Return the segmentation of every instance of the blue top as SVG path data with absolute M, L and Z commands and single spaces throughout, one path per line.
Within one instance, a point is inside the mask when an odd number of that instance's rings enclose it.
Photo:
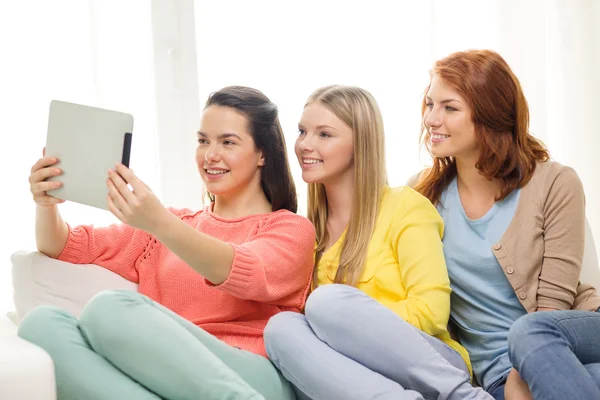
M 502 202 L 496 202 L 484 216 L 474 221 L 468 218 L 461 203 L 455 178 L 443 192 L 437 207 L 445 223 L 445 231 L 443 240 L 445 256 L 452 288 L 451 307 L 451 318 L 457 327 L 459 339 L 470 355 L 474 372 L 479 382 L 485 389 L 508 373 L 512 367 L 508 357 L 507 337 L 510 327 L 521 316 L 527 313 L 520 303 L 492 251 L 493 245 L 499 242 L 514 216 L 521 189 L 512 191 Z

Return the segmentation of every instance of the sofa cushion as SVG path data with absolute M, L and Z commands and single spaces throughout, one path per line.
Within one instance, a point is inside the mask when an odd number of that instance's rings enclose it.
M 15 307 L 18 321 L 21 321 L 30 310 L 40 305 L 53 305 L 63 308 L 79 318 L 85 304 L 98 292 L 109 289 L 124 289 L 137 291 L 137 285 L 106 269 L 93 264 L 77 265 L 50 258 L 40 252 L 32 252 L 20 251 L 12 255 L 12 275 Z

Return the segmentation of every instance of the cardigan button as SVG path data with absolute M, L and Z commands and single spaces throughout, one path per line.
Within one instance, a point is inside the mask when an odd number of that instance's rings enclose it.
M 521 300 L 523 300 L 527 298 L 527 294 L 524 292 L 520 292 L 518 295 Z
M 495 245 L 494 246 L 494 250 L 499 250 L 503 247 L 502 246 L 501 244 L 497 244 Z
M 514 272 L 514 268 L 509 266 L 506 270 L 506 272 L 510 275 L 512 275 Z

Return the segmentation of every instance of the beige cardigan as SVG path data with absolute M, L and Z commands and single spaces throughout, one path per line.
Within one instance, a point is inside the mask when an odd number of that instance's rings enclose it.
M 559 309 L 597 310 L 600 306 L 600 297 L 593 286 L 579 282 L 584 248 L 585 226 L 585 201 L 583 188 L 580 179 L 573 169 L 554 162 L 538 163 L 532 178 L 522 189 L 514 217 L 499 242 L 493 246 L 492 250 L 521 303 L 528 312 L 534 312 L 540 307 Z
M 593 286 L 579 283 L 583 255 L 585 235 L 585 201 L 583 188 L 580 179 L 573 169 L 554 162 L 538 163 L 531 181 L 522 189 L 515 214 L 509 226 L 499 242 L 493 246 L 493 251 L 521 303 L 529 313 L 540 307 L 560 309 L 597 310 L 600 306 L 600 297 Z

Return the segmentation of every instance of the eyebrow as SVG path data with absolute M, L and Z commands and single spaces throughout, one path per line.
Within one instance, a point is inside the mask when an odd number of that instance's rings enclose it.
M 243 141 L 243 139 L 238 135 L 234 133 L 224 133 L 219 135 L 218 134 L 218 139 L 224 139 L 233 137 L 239 139 L 237 140 Z M 208 136 L 207 134 L 200 131 L 198 131 L 197 134 L 198 136 L 202 136 L 203 137 L 208 138 Z
M 316 126 L 316 130 L 329 129 L 334 130 L 338 130 L 335 127 L 323 124 L 324 125 L 320 125 Z M 304 128 L 304 126 L 303 125 L 299 123 L 298 126 L 298 128 Z
M 462 103 L 459 100 L 450 98 L 451 99 L 446 99 L 440 102 L 440 104 L 444 104 L 449 103 L 453 101 L 460 103 Z M 426 100 L 433 100 L 428 96 L 426 96 Z

